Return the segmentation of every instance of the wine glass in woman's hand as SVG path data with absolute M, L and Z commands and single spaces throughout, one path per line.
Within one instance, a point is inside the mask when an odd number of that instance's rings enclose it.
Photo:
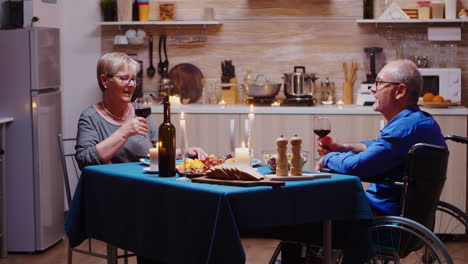
M 135 112 L 135 116 L 142 117 L 146 119 L 151 113 L 151 101 L 146 98 L 137 98 L 132 104 L 134 108 Z M 142 140 L 143 141 L 148 141 L 149 139 L 149 137 L 148 136 L 144 136 Z
M 145 99 L 146 98 L 137 98 L 133 104 L 133 106 L 135 110 L 135 115 L 140 117 L 147 118 L 151 113 L 151 106 L 150 101 Z

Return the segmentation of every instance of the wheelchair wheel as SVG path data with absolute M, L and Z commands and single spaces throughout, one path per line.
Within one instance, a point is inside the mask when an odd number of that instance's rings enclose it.
M 370 234 L 374 249 L 374 255 L 369 263 L 375 264 L 406 263 L 430 263 L 439 264 L 446 263 L 451 264 L 453 262 L 447 250 L 442 242 L 428 229 L 415 221 L 406 218 L 392 216 L 375 218 L 373 225 L 370 229 Z
M 434 228 L 435 232 L 440 239 L 444 242 L 455 241 L 460 238 L 464 238 L 465 233 L 468 229 L 468 218 L 467 214 L 460 209 L 453 205 L 443 201 L 439 201 L 437 205 L 436 218 L 436 222 Z

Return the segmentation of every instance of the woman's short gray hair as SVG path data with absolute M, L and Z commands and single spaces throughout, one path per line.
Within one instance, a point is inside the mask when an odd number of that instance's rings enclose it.
M 422 89 L 423 81 L 421 74 L 418 69 L 415 63 L 409 60 L 398 60 L 390 64 L 393 64 L 389 71 L 391 73 L 393 80 L 391 81 L 402 83 L 406 85 L 409 96 L 408 99 L 408 103 L 417 104 Z
M 98 60 L 97 67 L 97 77 L 98 83 L 102 92 L 104 92 L 105 88 L 101 81 L 101 75 L 103 74 L 109 77 L 113 76 L 120 71 L 128 69 L 132 70 L 135 74 L 139 72 L 140 68 L 139 63 L 124 53 L 116 52 L 108 53 L 101 56 L 102 57 Z

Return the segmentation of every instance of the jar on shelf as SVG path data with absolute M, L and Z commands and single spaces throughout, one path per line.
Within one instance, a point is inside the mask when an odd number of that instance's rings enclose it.
M 419 1 L 417 2 L 419 6 L 418 9 L 418 19 L 430 19 L 431 17 L 431 2 L 429 1 Z
M 175 2 L 173 1 L 161 1 L 159 5 L 159 12 L 160 20 L 163 21 L 171 21 L 175 20 Z

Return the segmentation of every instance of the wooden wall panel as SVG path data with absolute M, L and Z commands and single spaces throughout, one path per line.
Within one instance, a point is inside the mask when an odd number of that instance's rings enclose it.
M 365 78 L 363 66 L 363 48 L 371 46 L 383 47 L 388 61 L 395 60 L 395 48 L 385 39 L 390 31 L 396 32 L 398 36 L 406 39 L 407 44 L 417 36 L 425 36 L 427 25 L 408 24 L 401 26 L 391 26 L 368 24 L 362 25 L 355 23 L 355 19 L 362 17 L 362 1 L 352 0 L 295 0 L 291 1 L 275 0 L 241 0 L 237 1 L 219 0 L 202 0 L 198 1 L 180 0 L 177 3 L 177 17 L 184 20 L 200 18 L 204 7 L 215 7 L 216 18 L 222 21 L 224 25 L 203 27 L 168 27 L 144 26 L 140 28 L 154 35 L 154 65 L 158 60 L 158 35 L 164 31 L 168 36 L 168 45 L 170 68 L 179 63 L 193 63 L 199 67 L 207 79 L 219 79 L 221 73 L 220 64 L 222 60 L 233 60 L 238 80 L 242 81 L 246 67 L 252 67 L 256 73 L 263 73 L 272 81 L 281 82 L 283 73 L 293 71 L 294 65 L 305 65 L 307 71 L 316 73 L 320 79 L 318 83 L 326 77 L 335 82 L 337 99 L 341 99 L 343 78 L 341 62 L 354 60 L 360 64 L 354 91 L 355 95 L 360 84 Z M 121 34 L 131 27 L 126 26 L 116 27 L 102 26 L 102 52 L 117 51 L 137 54 L 139 59 L 143 60 L 145 70 L 148 66 L 149 57 L 147 44 L 138 46 L 134 45 L 122 46 L 112 45 L 115 34 Z M 457 42 L 459 53 L 456 63 L 463 70 L 462 84 L 468 84 L 467 45 L 468 34 L 462 26 L 462 41 Z M 205 35 L 209 37 L 207 43 L 179 45 L 170 37 L 190 35 Z M 150 80 L 145 73 L 144 90 L 155 90 L 158 80 L 157 75 Z M 468 85 L 464 85 L 462 103 L 468 106 Z M 458 2 L 459 7 L 468 6 L 468 0 Z

